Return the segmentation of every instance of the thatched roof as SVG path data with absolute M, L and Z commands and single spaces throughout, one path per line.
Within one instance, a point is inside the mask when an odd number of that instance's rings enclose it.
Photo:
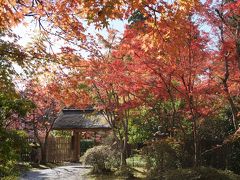
M 93 129 L 91 130 L 98 129 L 110 129 L 110 127 L 109 125 L 104 118 L 104 116 L 99 112 L 97 112 L 92 109 L 85 110 L 67 109 L 63 109 L 59 116 L 56 120 L 53 126 L 53 129 L 56 130 L 70 130 Z

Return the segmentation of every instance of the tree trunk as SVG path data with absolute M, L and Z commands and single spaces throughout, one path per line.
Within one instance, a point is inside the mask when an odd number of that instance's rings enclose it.
M 224 78 L 222 79 L 225 95 L 226 93 L 227 99 L 228 101 L 231 109 L 232 117 L 232 122 L 234 126 L 235 131 L 236 130 L 238 129 L 237 114 L 237 109 L 234 103 L 230 93 L 229 91 L 228 84 L 229 74 L 230 76 L 229 71 L 229 66 L 228 55 L 225 55 L 224 59 L 225 67 L 225 71 Z
M 240 70 L 240 37 L 239 39 L 240 33 L 240 23 L 239 21 L 237 26 L 236 33 L 236 55 L 238 66 L 239 72 Z
M 197 167 L 198 165 L 199 160 L 198 159 L 198 149 L 197 134 L 197 129 L 196 120 L 197 119 L 193 118 L 193 134 L 194 148 L 194 167 Z
M 229 92 L 227 83 L 223 82 L 224 86 L 224 90 L 226 94 L 230 107 L 232 115 L 232 122 L 235 130 L 237 130 L 239 128 L 238 123 L 237 116 L 238 112 L 236 107 L 231 96 Z
M 47 152 L 48 142 L 48 138 L 46 138 L 44 143 L 42 144 L 41 151 L 41 163 L 45 163 L 43 164 L 47 163 Z
M 123 141 L 122 144 L 121 159 L 121 164 L 120 164 L 122 167 L 127 165 L 126 158 L 127 160 L 128 154 L 127 156 L 127 151 L 128 147 L 127 149 L 128 145 L 128 137 L 127 132 L 125 132 L 125 136 Z
M 240 41 L 239 39 L 236 43 L 236 53 L 237 57 L 235 58 L 237 58 L 238 68 L 239 72 L 240 70 Z
M 126 158 L 127 160 L 127 148 L 125 146 L 125 139 L 122 146 L 121 157 L 121 164 L 120 162 L 121 167 L 123 167 L 127 165 Z
M 193 164 L 194 162 L 194 167 L 197 167 L 199 164 L 198 146 L 198 141 L 197 128 L 197 124 L 196 120 L 197 120 L 194 112 L 193 103 L 193 96 L 190 96 L 189 99 L 189 105 L 192 118 L 192 121 L 193 125 L 192 123 L 193 133 L 193 137 L 194 153 L 194 157 Z
M 228 51 L 223 49 L 224 51 L 224 63 L 225 69 L 224 78 L 222 78 L 223 85 L 225 94 L 226 94 L 227 98 L 228 101 L 231 109 L 232 117 L 233 115 L 232 122 L 233 124 L 236 131 L 238 129 L 237 114 L 237 109 L 234 103 L 230 93 L 229 90 L 228 82 L 230 74 L 229 65 L 229 61 L 228 56 L 229 58 L 229 53 Z M 221 38 L 221 42 L 223 46 L 225 42 L 224 36 L 223 25 L 222 25 L 218 28 L 220 28 Z M 236 48 L 237 52 L 236 52 L 238 57 L 236 58 L 240 58 L 239 57 L 240 50 L 238 53 L 238 44 L 236 44 Z M 238 65 L 240 65 L 239 63 Z M 239 67 L 240 69 L 240 66 Z
M 121 161 L 120 166 L 123 167 L 127 165 L 126 158 L 127 160 L 126 155 L 126 151 L 122 151 L 121 154 Z

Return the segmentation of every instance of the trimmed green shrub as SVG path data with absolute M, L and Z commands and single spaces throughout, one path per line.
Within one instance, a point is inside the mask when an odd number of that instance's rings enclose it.
M 171 169 L 175 169 L 181 166 L 180 161 L 181 151 L 181 147 L 179 143 L 180 142 L 178 142 L 172 138 L 168 138 L 166 139 L 149 143 L 146 147 L 143 148 L 143 154 L 146 160 L 146 166 L 148 170 L 149 177 L 152 176 L 154 177 L 164 173 L 167 170 Z
M 96 146 L 87 150 L 85 154 L 83 155 L 82 160 L 84 164 L 93 166 L 92 174 L 101 174 L 109 172 L 120 162 L 120 157 L 116 151 L 114 150 L 109 146 L 99 145 L 101 146 Z

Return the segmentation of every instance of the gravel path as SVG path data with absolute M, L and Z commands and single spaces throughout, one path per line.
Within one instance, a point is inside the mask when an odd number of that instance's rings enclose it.
M 84 175 L 86 175 L 89 171 L 90 173 L 90 167 L 83 166 L 79 164 L 75 164 L 73 165 L 61 166 L 51 169 L 34 169 L 25 173 L 20 179 L 21 180 L 62 180 L 85 180 Z

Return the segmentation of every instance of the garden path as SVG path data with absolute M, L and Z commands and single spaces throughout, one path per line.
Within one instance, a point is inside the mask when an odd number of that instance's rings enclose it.
M 55 168 L 49 169 L 33 169 L 27 172 L 23 175 L 21 176 L 20 180 L 84 180 L 87 178 L 83 176 L 90 172 L 90 167 L 88 167 L 78 164 L 70 164 L 72 165 L 60 166 Z

